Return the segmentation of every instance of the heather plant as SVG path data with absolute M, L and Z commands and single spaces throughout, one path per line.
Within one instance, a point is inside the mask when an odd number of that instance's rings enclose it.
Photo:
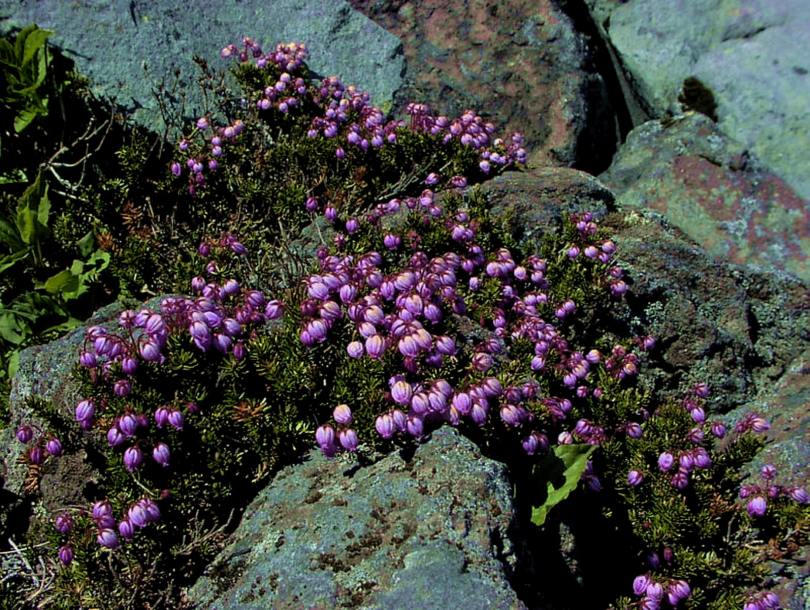
M 584 577 L 582 603 L 619 608 L 777 608 L 768 587 L 768 559 L 806 542 L 809 497 L 804 489 L 780 485 L 773 466 L 763 468 L 759 482 L 744 482 L 742 468 L 762 446 L 767 420 L 752 412 L 731 429 L 708 411 L 709 386 L 697 383 L 679 404 L 661 400 L 637 381 L 657 341 L 624 325 L 629 281 L 619 262 L 619 246 L 591 212 L 575 212 L 556 229 L 525 239 L 513 234 L 506 219 L 493 215 L 474 183 L 525 159 L 520 135 L 503 140 L 473 111 L 451 121 L 418 104 L 408 106 L 409 121 L 389 120 L 363 93 L 333 77 L 319 81 L 307 70 L 303 45 L 280 45 L 268 53 L 249 39 L 223 49 L 246 93 L 198 119 L 179 143 L 159 188 L 179 198 L 170 210 L 157 211 L 151 222 L 171 217 L 165 228 L 116 250 L 118 270 L 133 261 L 134 271 L 124 282 L 144 279 L 148 262 L 161 255 L 168 263 L 149 282 L 176 294 L 121 313 L 114 325 L 89 327 L 76 372 L 83 393 L 69 422 L 44 403 L 32 405 L 46 425 L 22 424 L 16 432 L 35 484 L 41 466 L 82 450 L 101 475 L 86 505 L 61 507 L 51 514 L 34 513 L 26 547 L 54 576 L 50 585 L 28 593 L 28 600 L 60 607 L 179 607 L 181 592 L 215 554 L 239 511 L 279 467 L 300 458 L 313 444 L 333 460 L 352 453 L 365 460 L 422 442 L 440 425 L 456 426 L 513 471 L 517 503 L 540 565 L 549 553 L 541 538 L 570 513 L 589 507 L 605 528 L 619 533 L 624 549 L 604 570 L 612 578 Z M 521 595 L 532 601 L 537 592 L 522 586 Z

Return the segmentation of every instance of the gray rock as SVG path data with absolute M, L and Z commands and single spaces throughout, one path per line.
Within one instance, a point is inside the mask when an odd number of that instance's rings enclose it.
M 410 460 L 395 453 L 367 467 L 342 459 L 328 461 L 315 451 L 307 462 L 285 469 L 250 505 L 229 544 L 187 595 L 202 608 L 333 608 L 347 605 L 364 609 L 413 608 L 433 609 L 462 608 L 473 610 L 524 608 L 505 579 L 516 559 L 510 537 L 513 515 L 510 485 L 504 465 L 482 457 L 475 445 L 447 426 L 434 432 L 431 440 L 418 447 Z
M 195 55 L 207 60 L 213 68 L 225 68 L 229 65 L 219 58 L 219 50 L 227 44 L 238 42 L 247 35 L 270 48 L 279 42 L 304 42 L 310 49 L 309 66 L 320 75 L 336 75 L 370 93 L 378 106 L 390 107 L 395 92 L 401 85 L 403 62 L 399 40 L 341 0 L 326 0 L 304 3 L 291 0 L 224 2 L 201 1 L 191 4 L 177 0 L 150 1 L 146 0 L 109 0 L 70 2 L 59 0 L 0 0 L 0 15 L 9 17 L 0 27 L 22 26 L 31 22 L 56 31 L 52 41 L 76 62 L 78 69 L 91 78 L 95 92 L 131 110 L 136 121 L 159 132 L 161 117 L 152 89 L 164 82 L 170 87 L 176 70 L 180 73 L 180 88 L 187 96 L 187 115 L 197 116 L 205 106 L 195 83 L 200 72 L 192 60 Z
M 47 460 L 42 469 L 39 484 L 42 505 L 49 509 L 85 502 L 83 494 L 85 486 L 97 479 L 99 473 L 87 464 L 85 451 L 74 449 L 74 444 L 65 435 L 73 425 L 74 409 L 79 399 L 78 388 L 71 374 L 78 362 L 78 358 L 85 336 L 86 327 L 81 327 L 48 344 L 30 347 L 21 352 L 19 368 L 13 379 L 9 401 L 10 421 L 8 427 L 0 429 L 0 498 L 0 531 L 19 539 L 27 526 L 23 524 L 9 523 L 9 518 L 23 503 L 29 480 L 29 466 L 21 460 L 27 448 L 15 439 L 15 430 L 24 422 L 39 429 L 52 432 L 61 431 L 58 435 L 65 449 L 63 456 L 58 459 Z M 95 313 L 87 322 L 87 326 L 110 323 L 123 308 L 118 304 L 112 304 Z M 43 417 L 42 404 L 48 405 L 51 423 Z M 13 525 L 16 531 L 6 531 Z M 37 400 L 39 405 L 31 404 Z
M 612 0 L 587 0 L 591 13 L 601 32 L 608 40 L 642 104 L 652 117 L 661 117 L 668 111 L 679 111 L 678 95 L 686 78 L 695 77 L 714 94 L 720 128 L 753 151 L 805 199 L 810 199 L 810 165 L 806 153 L 810 139 L 810 111 L 806 103 L 810 95 L 810 5 L 804 0 L 769 1 L 765 0 L 631 0 L 627 2 Z

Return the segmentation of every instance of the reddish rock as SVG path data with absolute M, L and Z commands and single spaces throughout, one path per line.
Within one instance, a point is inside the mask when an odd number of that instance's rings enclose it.
M 609 169 L 600 177 L 616 194 L 621 207 L 654 210 L 718 260 L 757 266 L 764 270 L 788 272 L 810 282 L 810 206 L 780 178 L 767 169 L 743 146 L 723 134 L 716 125 L 703 115 L 692 113 L 667 122 L 651 121 L 632 131 Z
M 399 37 L 403 44 L 406 61 L 406 85 L 398 94 L 396 110 L 400 110 L 410 101 L 423 101 L 439 112 L 455 115 L 467 108 L 487 112 L 490 119 L 503 129 L 522 132 L 527 136 L 531 162 L 537 165 L 562 165 L 592 168 L 596 159 L 608 157 L 616 146 L 613 114 L 602 79 L 596 72 L 583 37 L 577 33 L 568 17 L 556 8 L 550 0 L 507 0 L 395 1 L 350 0 L 353 6 Z

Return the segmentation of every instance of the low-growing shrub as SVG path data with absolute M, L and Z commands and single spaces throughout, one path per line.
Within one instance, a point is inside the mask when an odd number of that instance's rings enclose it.
M 767 557 L 806 542 L 808 496 L 804 489 L 777 485 L 773 467 L 762 469 L 762 483 L 741 485 L 741 469 L 760 448 L 767 421 L 752 413 L 730 432 L 705 409 L 709 388 L 700 383 L 678 404 L 660 400 L 635 384 L 656 339 L 632 334 L 620 320 L 628 283 L 617 259 L 617 245 L 589 211 L 572 214 L 561 227 L 529 240 L 516 239 L 472 184 L 525 159 L 521 138 L 497 139 L 490 125 L 470 111 L 454 121 L 411 104 L 409 121 L 389 121 L 364 94 L 332 77 L 317 83 L 305 65 L 305 47 L 289 43 L 266 53 L 247 38 L 241 47 L 227 46 L 221 56 L 239 60 L 234 72 L 247 90 L 242 102 L 222 101 L 222 117 L 200 116 L 155 184 L 178 200 L 152 217 L 149 235 L 134 220 L 126 229 L 139 238 L 113 248 L 113 265 L 129 283 L 144 280 L 147 266 L 163 256 L 165 265 L 150 277 L 150 286 L 191 296 L 167 296 L 151 307 L 123 311 L 115 325 L 89 327 L 76 374 L 84 391 L 71 422 L 60 421 L 45 405 L 35 405 L 46 426 L 23 425 L 16 431 L 32 470 L 81 449 L 101 475 L 90 504 L 33 516 L 26 547 L 51 569 L 54 580 L 37 592 L 19 579 L 3 583 L 10 595 L 58 607 L 173 607 L 218 549 L 239 511 L 281 466 L 301 458 L 315 442 L 328 457 L 357 452 L 368 458 L 423 441 L 439 424 L 456 426 L 512 469 L 527 531 L 542 532 L 584 494 L 604 524 L 624 540 L 620 563 L 608 571 L 624 578 L 579 595 L 594 604 L 624 608 L 771 608 L 775 597 L 760 589 L 768 581 Z

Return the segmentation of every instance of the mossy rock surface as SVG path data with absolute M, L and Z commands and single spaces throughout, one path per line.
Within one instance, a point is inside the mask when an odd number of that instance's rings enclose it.
M 373 464 L 362 466 L 349 457 L 329 461 L 314 451 L 305 463 L 282 470 L 249 507 L 229 544 L 189 592 L 189 598 L 201 608 L 271 608 L 349 607 L 373 609 L 414 607 L 436 609 L 461 606 L 472 610 L 525 608 L 505 580 L 515 556 L 510 528 L 514 517 L 510 485 L 504 465 L 482 457 L 476 446 L 450 427 L 435 430 L 431 439 L 418 447 L 411 457 L 396 452 Z

